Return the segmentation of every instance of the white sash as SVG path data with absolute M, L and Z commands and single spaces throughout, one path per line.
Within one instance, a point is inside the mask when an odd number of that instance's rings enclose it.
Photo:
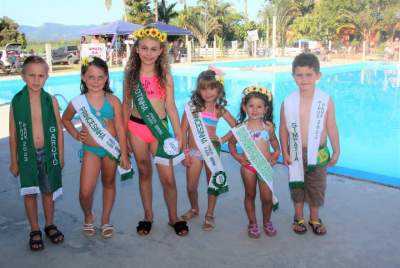
M 79 115 L 82 122 L 87 128 L 91 136 L 96 142 L 99 145 L 109 153 L 115 160 L 119 161 L 120 157 L 120 149 L 118 141 L 105 129 L 97 118 L 93 114 L 90 109 L 90 107 L 85 95 L 80 95 L 72 99 L 72 104 L 74 108 Z M 132 174 L 134 169 L 124 169 L 120 166 L 118 166 L 118 170 L 121 176 L 121 177 Z
M 286 122 L 286 126 L 288 130 L 289 136 L 290 158 L 292 163 L 289 167 L 289 185 L 293 188 L 302 188 L 304 185 L 304 171 L 302 155 L 302 144 L 300 122 L 300 94 L 298 90 L 284 99 L 284 109 Z M 319 146 L 322 131 L 324 127 L 324 120 L 328 105 L 329 95 L 318 89 L 315 89 L 310 112 L 308 135 L 307 154 L 307 165 L 316 165 Z
M 278 200 L 274 193 L 273 188 L 273 179 L 272 174 L 273 170 L 269 162 L 265 157 L 256 144 L 251 138 L 250 134 L 245 123 L 233 128 L 232 127 L 232 132 L 235 137 L 243 150 L 246 156 L 251 164 L 256 170 L 259 176 L 268 186 L 272 193 L 273 197 L 273 205 L 274 211 L 278 206 Z
M 196 108 L 190 100 L 185 106 L 185 110 L 188 121 L 196 144 L 206 164 L 212 173 L 209 183 L 208 188 L 208 192 L 217 195 L 228 191 L 228 185 L 226 181 L 226 177 L 221 160 L 216 150 L 213 145 L 208 133 L 207 129 L 203 121 L 200 117 L 199 112 L 196 112 Z

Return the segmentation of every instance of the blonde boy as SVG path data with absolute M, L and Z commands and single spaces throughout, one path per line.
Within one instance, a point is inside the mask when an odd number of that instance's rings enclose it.
M 61 181 L 61 170 L 64 165 L 63 149 L 63 134 L 59 112 L 59 107 L 56 99 L 44 91 L 43 87 L 48 77 L 48 66 L 44 60 L 37 56 L 30 56 L 24 62 L 21 76 L 26 83 L 23 89 L 13 97 L 10 112 L 10 136 L 9 140 L 10 146 L 10 171 L 15 177 L 19 175 L 21 188 L 20 192 L 24 197 L 24 203 L 28 220 L 31 227 L 29 246 L 32 251 L 42 250 L 44 246 L 38 221 L 37 194 L 41 192 L 45 221 L 45 233 L 53 243 L 57 244 L 63 241 L 64 236 L 53 223 L 54 213 L 54 199 L 62 194 Z

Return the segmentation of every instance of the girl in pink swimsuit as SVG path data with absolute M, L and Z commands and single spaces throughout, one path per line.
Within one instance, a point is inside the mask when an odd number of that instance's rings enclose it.
M 141 117 L 134 103 L 132 95 L 132 91 L 138 87 L 138 83 L 140 82 L 151 105 L 163 123 L 167 124 L 167 116 L 169 117 L 173 129 L 174 135 L 177 140 L 180 148 L 181 137 L 181 133 L 178 115 L 174 99 L 174 91 L 173 82 L 167 58 L 167 53 L 166 34 L 153 27 L 148 27 L 134 33 L 137 40 L 134 44 L 125 71 L 123 97 L 123 110 L 125 127 L 128 133 L 128 144 L 133 152 L 136 160 L 139 176 L 139 185 L 144 212 L 144 218 L 137 224 L 137 233 L 140 235 L 148 235 L 151 229 L 153 220 L 152 197 L 152 167 L 151 156 L 155 156 L 158 145 L 158 141 L 152 133 Z M 174 174 L 171 162 L 169 165 L 156 164 L 157 171 L 163 188 L 164 198 L 168 209 L 169 225 L 173 227 L 177 235 L 184 236 L 188 234 L 189 230 L 185 221 L 180 220 L 177 214 L 177 192 Z
M 267 89 L 255 86 L 245 88 L 240 108 L 240 116 L 238 122 L 240 124 L 246 124 L 252 139 L 265 157 L 269 161 L 271 165 L 275 165 L 280 153 L 279 143 L 275 134 L 275 127 L 272 121 L 273 117 L 273 105 L 271 92 Z M 252 238 L 260 238 L 260 232 L 257 224 L 255 208 L 255 200 L 258 184 L 262 206 L 263 220 L 263 228 L 267 236 L 274 236 L 277 232 L 270 219 L 272 210 L 272 192 L 264 181 L 259 178 L 255 168 L 250 163 L 244 154 L 238 154 L 236 147 L 236 139 L 232 137 L 229 141 L 229 149 L 232 155 L 241 165 L 241 173 L 245 190 L 244 206 L 249 220 L 248 229 L 248 235 Z M 271 145 L 274 151 L 270 151 Z
M 216 134 L 216 129 L 219 118 L 223 118 L 232 128 L 236 123 L 234 118 L 225 107 L 227 103 L 224 90 L 223 84 L 214 70 L 208 70 L 201 72 L 197 80 L 197 86 L 191 97 L 191 100 L 198 110 L 203 121 L 207 129 L 210 138 L 218 154 L 221 146 L 228 138 L 228 134 L 220 138 Z M 186 113 L 184 113 L 181 126 L 183 136 L 182 140 L 185 154 L 185 159 L 183 163 L 187 168 L 187 192 L 191 207 L 186 213 L 181 216 L 188 221 L 199 214 L 198 195 L 197 191 L 199 179 L 203 166 L 206 168 L 207 184 L 211 176 L 210 170 L 205 166 L 202 156 L 195 143 L 194 138 L 187 119 Z M 205 220 L 202 228 L 206 231 L 210 231 L 215 228 L 214 217 L 214 210 L 216 205 L 217 197 L 212 194 L 208 194 L 208 206 L 205 215 Z

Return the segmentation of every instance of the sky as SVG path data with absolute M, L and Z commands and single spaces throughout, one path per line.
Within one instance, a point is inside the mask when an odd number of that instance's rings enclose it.
M 98 25 L 106 22 L 110 22 L 121 19 L 122 9 L 122 0 L 113 0 L 112 6 L 110 10 L 106 10 L 103 0 L 17 0 L 0 0 L 0 17 L 6 16 L 16 21 L 19 25 L 40 26 L 44 23 L 48 22 L 69 25 Z M 266 0 L 248 0 L 249 19 L 256 20 L 258 11 L 264 4 Z M 239 0 L 224 1 L 230 2 L 240 11 L 244 11 L 243 1 Z M 167 0 L 168 3 L 178 2 L 177 9 L 182 9 L 183 5 L 179 3 L 179 0 Z M 189 6 L 196 4 L 197 0 L 186 0 Z

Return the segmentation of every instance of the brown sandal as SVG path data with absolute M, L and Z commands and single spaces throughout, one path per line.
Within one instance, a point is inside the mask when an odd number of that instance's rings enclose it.
M 186 221 L 188 221 L 192 219 L 193 218 L 197 217 L 199 214 L 198 210 L 192 209 L 191 209 L 182 215 L 181 216 L 182 219 Z
M 205 231 L 211 231 L 215 228 L 215 224 L 214 217 L 211 215 L 206 215 L 205 218 L 204 225 L 203 223 L 202 229 Z

